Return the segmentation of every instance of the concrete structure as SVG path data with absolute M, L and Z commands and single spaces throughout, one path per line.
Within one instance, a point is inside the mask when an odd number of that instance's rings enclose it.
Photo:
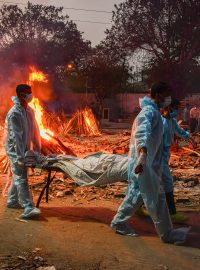
M 108 121 L 116 121 L 121 118 L 126 118 L 130 115 L 134 115 L 135 113 L 139 111 L 139 99 L 145 96 L 148 93 L 126 93 L 124 94 L 117 94 L 115 97 L 111 98 L 106 98 L 103 100 L 102 117 L 103 118 Z M 78 93 L 68 92 L 61 96 L 63 97 L 57 101 L 54 101 L 51 107 L 57 110 L 61 108 L 65 110 L 67 114 L 72 114 L 79 109 L 84 107 L 87 105 L 89 106 L 92 102 L 96 102 L 95 95 L 96 94 L 90 93 L 87 94 L 83 93 Z

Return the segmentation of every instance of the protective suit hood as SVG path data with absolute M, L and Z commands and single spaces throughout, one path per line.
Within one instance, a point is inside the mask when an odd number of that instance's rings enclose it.
M 145 98 L 140 98 L 139 100 L 139 104 L 141 109 L 145 107 L 150 105 L 151 106 L 152 106 L 157 109 L 158 109 L 158 107 L 154 101 L 150 98 L 147 96 L 143 97 Z
M 11 99 L 16 105 L 20 105 L 21 104 L 19 98 L 16 96 L 12 96 Z

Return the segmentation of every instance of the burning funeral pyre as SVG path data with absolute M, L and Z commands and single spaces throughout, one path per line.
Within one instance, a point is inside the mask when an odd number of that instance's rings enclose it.
M 42 153 L 46 155 L 53 153 L 63 154 L 76 156 L 76 154 L 70 148 L 66 146 L 55 136 L 53 131 L 49 129 L 44 127 L 43 120 L 44 114 L 44 110 L 40 103 L 38 98 L 33 98 L 33 99 L 29 105 L 34 111 L 36 120 L 38 124 L 39 127 L 42 144 Z M 48 82 L 47 78 L 46 78 L 45 74 L 40 71 L 36 70 L 32 65 L 30 68 L 31 71 L 29 75 L 28 84 L 31 85 L 36 81 Z M 3 173 L 7 173 L 9 170 L 9 161 L 7 156 L 3 155 L 0 159 L 0 171 Z
M 43 117 L 44 111 L 37 98 L 34 98 L 30 104 L 29 102 L 29 106 L 33 109 L 35 113 L 35 117 L 39 127 L 41 139 L 42 141 L 42 152 L 45 156 L 46 155 L 53 153 L 63 154 L 76 156 L 76 154 L 68 147 L 67 147 L 55 136 L 53 131 L 49 129 L 44 127 L 43 122 Z
M 42 151 L 45 156 L 52 153 L 69 155 L 82 157 L 89 154 L 99 151 L 101 151 L 113 154 L 127 154 L 129 150 L 130 136 L 130 131 L 108 135 L 107 133 L 102 134 L 99 128 L 98 123 L 91 109 L 87 107 L 82 110 L 78 110 L 68 122 L 65 115 L 61 117 L 52 113 L 47 113 L 41 104 L 38 98 L 34 98 L 30 104 L 35 113 L 35 116 L 39 127 L 42 140 Z M 177 149 L 172 148 L 171 163 L 176 182 L 175 194 L 176 194 L 178 200 L 188 200 L 188 198 L 192 196 L 194 201 L 199 202 L 199 191 L 200 161 L 200 147 L 193 149 L 189 146 L 181 143 L 179 148 Z M 32 67 L 28 83 L 31 84 L 35 81 L 47 82 L 47 78 L 44 74 Z M 112 187 L 108 187 L 106 193 L 109 198 L 113 196 L 121 198 L 124 193 L 124 190 Z M 0 158 L 0 171 L 3 173 L 9 172 L 9 165 L 7 156 L 3 155 Z M 200 134 L 196 134 L 197 143 L 199 144 Z M 125 188 L 126 184 L 119 183 L 119 186 Z M 94 189 L 88 188 L 88 192 L 94 192 Z M 190 186 L 192 190 L 186 188 Z
M 76 156 L 76 154 L 70 148 L 65 146 L 59 139 L 59 138 L 55 136 L 54 132 L 50 129 L 45 127 L 44 124 L 44 110 L 40 103 L 38 98 L 33 98 L 33 99 L 29 105 L 34 111 L 36 120 L 38 124 L 42 141 L 42 152 L 45 156 L 46 155 L 53 153 L 63 154 Z M 34 82 L 40 82 L 47 83 L 48 79 L 44 73 L 38 70 L 33 66 L 30 66 L 30 71 L 28 82 L 30 85 L 34 85 Z
M 78 135 L 95 136 L 100 136 L 102 135 L 99 129 L 99 127 L 96 119 L 93 113 L 91 108 L 87 107 L 86 108 L 82 110 L 78 110 L 72 117 L 70 121 L 68 123 L 65 129 L 65 132 L 66 134 L 70 133 L 74 133 Z

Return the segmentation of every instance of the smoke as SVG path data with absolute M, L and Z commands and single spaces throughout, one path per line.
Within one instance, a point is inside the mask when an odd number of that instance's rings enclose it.
M 55 92 L 52 87 L 51 82 L 36 82 L 38 81 L 31 83 L 33 95 L 39 99 L 42 103 L 47 103 L 55 100 L 57 97 L 55 93 Z
M 32 89 L 33 95 L 39 99 L 41 103 L 47 103 L 52 101 L 56 99 L 56 95 L 52 87 L 51 82 L 45 82 L 39 81 L 29 82 L 29 78 L 30 70 L 29 66 L 27 67 L 23 67 L 15 66 L 13 69 L 13 67 L 8 70 L 7 71 L 3 70 L 0 75 L 0 118 L 5 118 L 5 116 L 13 104 L 11 97 L 16 95 L 16 87 L 18 84 L 25 83 L 31 85 Z
M 21 68 L 17 68 L 13 70 L 9 69 L 6 73 L 5 69 L 2 75 L 1 73 L 0 84 L 0 116 L 4 118 L 6 114 L 12 105 L 13 103 L 11 99 L 12 96 L 15 95 L 15 91 L 17 84 L 22 83 L 24 83 L 25 71 L 22 71 Z

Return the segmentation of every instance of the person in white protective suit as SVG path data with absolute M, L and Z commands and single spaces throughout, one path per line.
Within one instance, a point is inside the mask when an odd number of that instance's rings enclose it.
M 28 104 L 33 98 L 31 88 L 29 85 L 21 84 L 16 87 L 16 92 L 17 96 L 11 98 L 13 99 L 14 105 L 7 114 L 5 126 L 5 139 L 4 144 L 6 152 L 9 158 L 13 175 L 13 180 L 11 189 L 8 194 L 7 207 L 10 208 L 24 208 L 24 213 L 20 216 L 23 218 L 31 218 L 40 215 L 40 209 L 34 207 L 33 200 L 29 190 L 28 181 L 27 169 L 24 163 L 24 159 L 26 151 L 33 149 L 40 152 L 41 145 L 39 131 L 34 115 L 33 111 Z
M 171 215 L 172 221 L 177 222 L 183 222 L 187 220 L 187 216 L 184 215 L 180 213 L 177 213 L 175 204 L 174 200 L 173 187 L 173 177 L 170 171 L 169 165 L 170 155 L 170 148 L 172 144 L 173 146 L 175 135 L 191 142 L 194 148 L 196 144 L 189 132 L 188 132 L 182 128 L 180 126 L 177 122 L 176 117 L 178 117 L 179 111 L 180 102 L 178 100 L 174 99 L 170 105 L 163 110 L 162 117 L 164 129 L 163 142 L 163 168 L 162 179 L 166 196 L 167 204 Z
M 133 215 L 141 206 L 144 203 L 154 223 L 157 232 L 161 240 L 168 243 L 180 244 L 184 243 L 189 229 L 185 228 L 173 229 L 166 201 L 164 189 L 161 183 L 163 154 L 163 125 L 161 115 L 159 109 L 167 106 L 171 103 L 170 88 L 165 82 L 157 82 L 151 86 L 151 97 L 144 97 L 140 102 L 141 111 L 136 118 L 133 124 L 130 146 L 128 172 L 128 177 L 129 183 L 125 199 L 124 199 L 111 223 L 111 227 L 118 233 L 125 235 L 134 236 L 138 235 L 128 224 L 128 222 Z

